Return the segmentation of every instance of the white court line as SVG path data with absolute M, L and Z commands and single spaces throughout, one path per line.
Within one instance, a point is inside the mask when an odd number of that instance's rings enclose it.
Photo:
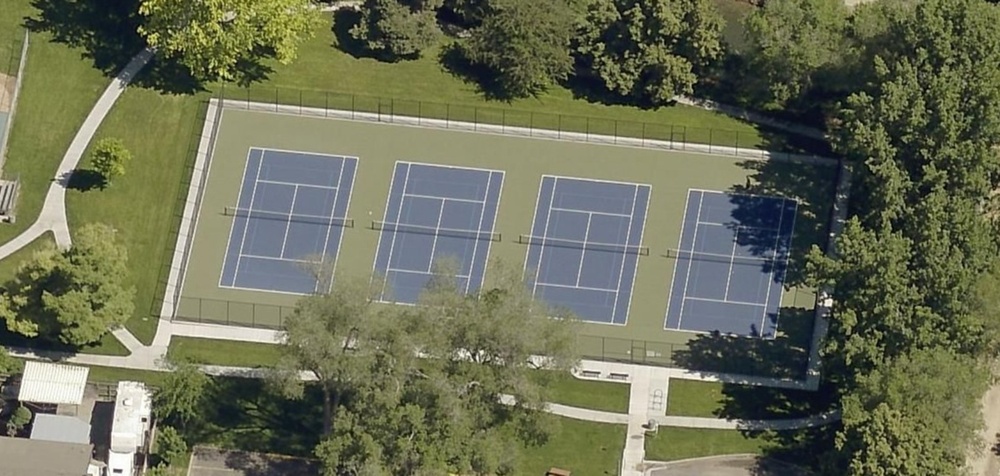
M 735 234 L 733 239 L 733 243 L 731 255 L 729 257 L 729 268 L 727 276 L 726 285 L 724 293 L 724 300 L 727 300 L 730 286 L 733 269 L 735 262 L 735 254 L 738 243 L 739 233 L 740 227 L 737 225 Z
M 767 307 L 770 299 L 772 284 L 774 277 L 774 266 L 772 266 L 769 273 L 768 290 L 765 299 L 761 323 L 758 332 L 763 336 L 763 327 L 767 317 Z M 780 231 L 784 216 L 784 201 L 782 201 L 782 206 L 781 213 L 779 217 L 779 225 L 778 227 L 779 233 L 776 233 L 771 257 L 773 261 L 776 258 L 779 242 L 781 235 Z M 779 292 L 779 300 L 780 298 L 780 290 Z
M 688 300 L 720 303 L 729 304 L 740 305 L 756 307 L 762 307 L 766 308 L 766 304 L 738 301 L 720 300 L 716 299 L 704 298 L 688 296 L 683 299 Z
M 260 259 L 274 261 L 281 261 L 299 263 L 311 263 L 311 261 L 307 260 L 292 258 L 277 257 L 257 255 L 247 254 L 242 255 L 243 258 Z
M 407 169 L 401 191 L 399 205 L 394 223 L 398 223 L 403 207 L 403 200 L 406 194 L 405 192 L 412 166 L 410 163 L 407 163 Z M 391 267 L 392 263 L 393 255 L 392 255 L 398 233 L 394 230 L 391 237 L 389 252 L 386 263 L 387 269 Z M 380 300 L 384 295 L 388 279 L 385 279 L 380 294 Z M 393 191 L 390 187 L 389 196 L 387 200 L 386 213 L 388 213 L 388 204 L 391 200 Z
M 338 188 L 329 186 L 300 183 L 280 181 L 264 179 L 261 179 L 257 182 L 262 183 L 282 185 L 292 186 L 307 187 L 321 189 L 330 189 L 335 190 Z
M 240 264 L 243 254 L 243 249 L 245 245 L 247 234 L 250 224 L 249 218 L 245 221 L 245 225 L 238 254 L 237 261 L 234 272 L 234 285 L 238 277 Z M 253 209 L 253 204 L 261 171 L 264 167 L 264 154 L 262 150 L 261 156 L 255 176 L 251 197 L 248 209 L 248 215 Z
M 589 291 L 596 291 L 608 293 L 617 293 L 617 290 L 613 289 L 607 289 L 594 287 L 578 286 L 565 285 L 552 283 L 542 283 L 538 286 L 549 287 L 584 290 Z
M 553 207 L 552 209 L 556 211 L 571 212 L 581 213 L 585 213 L 593 215 L 598 215 L 620 217 L 632 218 L 630 214 L 623 214 L 607 212 L 594 211 L 575 209 L 566 208 L 562 207 Z
M 279 255 L 279 256 L 283 258 L 285 254 L 285 248 L 287 241 L 287 239 L 292 221 L 292 218 L 294 214 L 294 209 L 298 190 L 298 186 L 296 185 L 293 190 L 293 195 L 292 200 L 291 207 L 288 213 L 288 218 L 286 222 L 286 230 L 285 230 Z
M 486 204 L 489 197 L 491 181 L 492 183 L 493 172 L 489 172 L 487 177 L 486 192 L 485 190 L 484 200 L 480 209 L 479 224 L 477 228 L 477 233 L 481 234 L 483 231 L 483 222 L 485 218 Z M 480 241 L 480 239 L 475 239 L 473 247 L 473 251 L 469 267 L 471 276 L 474 267 Z M 467 279 L 465 290 L 465 294 L 469 294 L 469 289 L 471 285 L 471 279 Z M 494 217 L 497 215 L 494 212 Z
M 319 157 L 324 158 L 337 158 L 342 159 L 351 158 L 358 159 L 354 156 L 344 156 L 335 154 L 331 154 L 319 152 L 313 152 L 297 150 L 293 150 L 270 147 L 255 147 L 258 149 L 264 151 L 270 151 L 293 154 Z
M 420 194 L 416 194 L 412 193 L 404 192 L 404 196 L 420 198 L 429 199 L 433 199 L 438 200 L 445 199 L 458 202 L 463 202 L 481 204 L 485 203 L 485 200 L 473 199 L 456 198 L 440 196 L 435 196 Z
M 551 225 L 551 208 L 553 204 L 557 189 L 558 179 L 557 177 L 553 177 L 552 188 L 552 193 L 550 197 L 549 207 L 546 214 L 546 224 L 543 233 L 541 247 L 539 250 L 539 257 L 537 269 L 535 271 L 535 278 L 533 283 L 532 296 L 535 296 L 539 280 L 540 270 L 543 262 L 544 252 L 546 248 L 545 241 L 548 235 L 549 226 Z
M 396 160 L 390 178 L 390 184 L 385 203 L 385 208 L 383 214 L 383 222 L 386 222 L 388 218 L 389 205 L 391 201 L 396 174 L 396 170 L 401 162 Z M 380 231 L 377 241 L 375 256 L 373 260 L 372 275 L 372 279 L 373 281 L 378 273 L 377 268 L 379 252 L 381 250 L 383 233 L 384 232 Z M 378 301 L 382 302 L 380 296 Z M 354 174 L 357 175 L 357 169 Z M 403 204 L 400 200 L 400 206 Z M 387 269 L 389 264 L 387 260 Z
M 798 200 L 788 200 L 793 202 L 795 206 L 793 212 L 792 223 L 791 230 L 786 237 L 786 248 L 787 252 L 784 257 L 783 263 L 784 267 L 782 271 L 781 286 L 779 289 L 779 305 L 776 312 L 774 332 L 771 337 L 772 339 L 776 338 L 778 329 L 778 320 L 780 316 L 780 293 L 784 286 L 785 278 L 787 274 L 788 262 L 789 256 L 791 252 L 791 242 L 793 238 L 797 216 Z M 763 330 L 764 322 L 766 322 L 766 306 L 761 325 L 761 333 L 763 336 Z M 770 296 L 771 290 L 769 282 L 768 295 L 768 299 Z M 778 235 L 780 237 L 780 227 Z M 782 216 L 784 215 L 784 211 L 782 211 Z
M 431 276 L 434 274 L 431 272 L 427 272 L 407 269 L 393 268 L 387 268 L 387 272 L 404 273 L 408 274 L 423 275 Z M 470 279 L 470 275 L 462 274 L 455 274 L 455 278 Z
M 537 218 L 539 208 L 541 205 L 541 191 L 545 182 L 545 177 L 544 174 L 540 180 L 536 195 L 536 205 L 533 212 L 531 224 L 531 233 L 534 233 L 534 228 Z M 524 265 L 522 271 L 522 280 L 526 275 L 528 262 L 531 253 L 532 247 L 528 246 L 525 253 Z M 532 294 L 534 295 L 534 282 L 533 285 L 533 290 Z M 537 268 L 536 271 L 536 279 L 537 277 Z M 553 192 L 554 194 L 554 187 Z
M 224 286 L 223 281 L 226 264 L 231 258 L 229 251 L 236 221 L 235 216 L 231 224 L 229 236 L 228 235 L 225 251 L 226 255 L 224 259 L 223 267 L 220 271 L 220 275 L 219 286 Z M 251 148 L 247 151 L 247 156 L 244 165 L 244 169 L 236 203 L 239 206 L 247 176 L 246 175 L 248 170 L 250 155 L 255 149 Z M 233 284 L 235 284 L 236 278 L 236 272 L 238 271 L 239 255 L 238 253 L 236 256 L 237 263 L 236 263 L 233 275 Z M 204 201 L 201 201 L 198 212 L 196 216 L 200 217 L 204 205 Z M 185 276 L 186 278 L 187 263 L 185 263 Z M 190 251 L 187 258 L 190 261 Z M 249 221 L 247 220 L 246 226 L 249 226 Z M 207 177 L 205 177 L 206 182 L 202 182 L 207 184 Z M 263 150 L 261 153 L 261 157 L 263 157 Z M 212 153 L 214 154 L 214 144 Z
M 495 234 L 496 224 L 500 210 L 500 205 L 503 189 L 503 182 L 505 178 L 505 171 L 493 171 L 490 176 L 495 173 L 500 175 L 500 183 L 496 201 L 493 212 L 494 217 L 491 225 L 490 232 Z M 479 285 L 481 290 L 482 284 L 485 280 L 486 271 L 489 264 L 490 255 L 492 248 L 492 242 L 487 245 L 487 252 L 485 261 L 483 264 L 483 269 L 482 278 Z M 484 202 L 483 209 L 485 213 L 485 209 L 487 202 Z M 487 199 L 489 192 L 487 189 Z
M 604 183 L 620 185 L 634 186 L 641 185 L 646 186 L 650 186 L 649 184 L 645 184 L 633 182 L 616 181 L 612 180 L 567 176 L 548 174 L 543 174 L 543 178 L 546 177 L 550 177 L 556 179 L 562 178 L 563 179 L 569 180 L 586 181 L 600 183 Z
M 708 193 L 716 195 L 735 196 L 740 196 L 754 198 L 760 198 L 783 199 L 788 200 L 787 198 L 780 196 L 769 195 L 765 195 L 741 192 L 731 192 L 715 190 L 704 189 L 694 188 L 690 188 L 691 191 L 696 191 L 704 193 Z
M 639 238 L 640 246 L 643 242 L 645 229 L 645 220 L 648 214 L 649 206 L 652 194 L 652 185 L 647 185 L 648 189 L 646 205 L 643 215 L 641 218 L 642 228 L 640 232 Z M 630 290 L 634 291 L 634 284 L 638 269 L 638 256 L 636 260 L 636 265 L 632 273 Z M 626 309 L 626 320 L 620 325 L 626 325 L 629 317 L 632 300 L 632 296 L 630 291 L 628 307 Z
M 490 172 L 495 172 L 498 170 L 491 169 L 445 164 L 441 164 L 420 162 L 403 160 L 397 160 L 396 163 L 401 163 L 420 166 L 431 168 L 442 168 L 466 170 Z M 442 198 L 441 196 L 436 198 Z
M 724 227 L 730 227 L 734 225 L 742 229 L 748 230 L 769 231 L 779 231 L 779 229 L 777 228 L 768 227 L 750 226 L 739 224 L 735 222 L 725 223 L 708 222 L 702 221 L 698 221 L 697 224 L 702 225 Z
M 691 268 L 693 267 L 693 259 L 688 259 L 688 268 L 685 280 L 684 288 L 682 294 L 683 298 L 682 298 L 680 311 L 679 311 L 677 327 L 680 329 L 683 318 L 684 304 L 687 297 L 687 291 L 690 279 Z M 690 251 L 693 256 L 694 252 L 694 249 L 696 245 L 697 241 L 696 242 L 698 228 L 696 223 L 692 239 L 691 249 Z M 696 216 L 700 219 L 704 197 L 704 193 L 700 192 L 698 212 Z
M 622 276 L 624 273 L 625 264 L 627 260 L 627 256 L 623 256 L 619 272 L 618 283 L 615 292 L 615 298 L 613 303 L 611 320 L 614 322 L 615 312 L 620 294 Z M 633 200 L 626 237 L 625 248 L 627 250 L 631 235 L 633 222 L 639 187 L 638 185 L 634 185 L 634 191 Z
M 670 305 L 672 300 L 676 298 L 673 294 L 674 283 L 673 281 L 677 276 L 677 270 L 680 257 L 674 260 L 674 268 L 671 274 L 671 279 L 668 291 L 667 309 L 664 318 L 664 329 L 670 329 L 669 324 Z M 690 198 L 692 194 L 692 189 L 689 189 L 685 195 L 684 205 L 682 211 L 682 220 L 676 249 L 680 250 L 681 248 L 687 217 L 687 212 Z M 695 217 L 696 226 L 698 217 Z M 682 303 L 683 305 L 683 296 L 681 296 Z M 690 267 L 690 258 L 689 265 Z
M 442 229 L 441 227 L 441 223 L 443 219 L 443 213 L 446 199 L 442 198 L 438 198 L 440 207 L 436 225 L 435 226 L 435 233 L 433 237 L 432 246 L 429 259 L 427 273 L 431 274 L 433 270 L 435 252 L 437 243 Z M 398 221 L 395 226 L 399 226 Z
M 330 214 L 330 221 L 327 227 L 327 231 L 321 255 L 321 260 L 320 267 L 323 268 L 323 261 L 325 261 L 329 247 L 329 241 L 331 232 L 333 228 L 333 224 L 336 219 L 336 213 L 339 196 L 343 182 L 343 178 L 344 172 L 350 162 L 355 165 L 355 172 L 352 176 L 352 180 L 351 187 L 347 189 L 348 197 L 348 203 L 347 208 L 349 209 L 351 196 L 353 192 L 353 183 L 357 173 L 357 159 L 350 159 L 344 158 L 341 162 L 340 172 L 338 176 L 336 190 Z M 337 260 L 339 257 L 339 245 L 345 231 L 340 229 L 338 237 L 338 243 L 334 251 L 334 261 L 330 273 L 330 280 L 328 292 L 332 290 L 334 276 Z M 317 278 L 315 290 L 318 290 L 321 281 Z M 345 209 L 345 219 L 348 214 Z M 320 268 L 319 273 L 324 272 Z
M 587 223 L 584 238 L 581 256 L 576 279 L 576 284 L 578 287 L 580 282 L 584 260 L 586 253 L 586 246 L 587 242 L 590 232 L 590 228 L 592 220 L 593 214 L 587 213 Z

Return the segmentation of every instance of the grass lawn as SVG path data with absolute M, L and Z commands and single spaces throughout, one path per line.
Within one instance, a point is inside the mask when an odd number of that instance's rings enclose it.
M 16 74 L 24 30 L 22 23 L 25 16 L 32 12 L 29 1 L 21 1 L 5 0 L 0 9 L 0 73 L 11 75 Z
M 0 283 L 4 283 L 14 278 L 18 268 L 21 264 L 31 258 L 34 253 L 45 248 L 56 246 L 52 232 L 46 232 L 26 246 L 16 251 L 2 260 L 0 260 Z
M 617 475 L 625 442 L 626 426 L 582 421 L 559 417 L 554 433 L 544 445 L 523 449 L 514 474 L 523 475 L 544 475 L 549 468 L 554 467 L 571 470 L 573 475 L 587 476 L 596 475 Z
M 100 128 L 91 146 L 104 137 L 121 138 L 133 155 L 133 159 L 126 167 L 126 174 L 105 188 L 83 178 L 72 185 L 67 197 L 67 217 L 72 230 L 92 221 L 106 223 L 116 228 L 128 249 L 131 270 L 130 281 L 136 287 L 135 314 L 125 325 L 138 339 L 148 344 L 155 334 L 162 293 L 175 243 L 180 207 L 187 191 L 187 183 L 204 112 L 200 96 L 165 95 L 149 89 L 130 88 L 120 98 Z M 87 169 L 90 165 L 89 153 L 80 164 L 80 169 Z
M 198 364 L 208 364 L 230 366 L 255 367 L 274 366 L 280 357 L 278 346 L 273 344 L 269 344 L 174 336 L 171 340 L 167 354 L 170 358 Z
M 5 242 L 22 232 L 36 219 L 56 168 L 78 128 L 109 81 L 101 71 L 92 68 L 89 62 L 81 57 L 82 51 L 59 43 L 51 42 L 51 37 L 45 33 L 35 33 L 32 37 L 18 108 L 9 139 L 7 157 L 3 172 L 7 178 L 21 178 L 21 189 L 17 212 L 17 223 L 0 225 L 0 242 Z
M 723 387 L 722 383 L 675 379 L 670 379 L 667 400 L 667 414 L 679 416 L 710 417 L 718 417 L 721 410 L 724 397 L 722 391 Z
M 552 394 L 551 398 L 552 402 L 573 406 L 597 410 L 622 413 L 628 413 L 628 407 L 630 386 L 628 384 L 611 382 L 603 382 L 579 379 L 565 372 L 557 377 L 550 388 Z
M 669 461 L 707 456 L 731 454 L 760 454 L 770 444 L 761 437 L 753 438 L 745 436 L 737 430 L 697 429 L 665 427 L 661 426 L 655 436 L 647 436 L 645 445 L 646 453 L 646 459 L 657 461 Z
M 90 369 L 88 377 L 88 381 L 92 383 L 113 383 L 127 380 L 144 382 L 152 386 L 158 386 L 162 385 L 167 373 L 163 372 L 99 366 L 89 366 Z
M 557 86 L 535 97 L 505 101 L 487 100 L 478 86 L 446 70 L 439 59 L 447 41 L 426 52 L 420 59 L 393 63 L 379 62 L 362 54 L 356 57 L 337 47 L 349 26 L 337 26 L 338 34 L 331 29 L 332 17 L 328 15 L 316 31 L 316 36 L 303 45 L 296 60 L 289 65 L 278 65 L 272 62 L 266 64 L 273 69 L 256 88 L 263 90 L 269 87 L 291 88 L 312 91 L 327 91 L 446 104 L 593 117 L 607 120 L 638 121 L 688 127 L 687 140 L 709 141 L 708 127 L 722 131 L 738 131 L 740 146 L 760 145 L 763 140 L 754 126 L 733 118 L 694 107 L 680 106 L 663 107 L 653 110 L 621 105 L 610 105 L 588 100 L 564 86 Z M 337 17 L 349 21 L 352 15 L 340 13 Z M 735 138 L 735 133 L 715 135 Z M 293 102 L 294 98 L 289 94 L 287 101 Z
M 172 358 L 199 364 L 207 364 L 250 367 L 273 366 L 279 359 L 278 346 L 271 344 L 255 343 L 186 337 L 173 337 L 167 354 Z M 598 382 L 578 379 L 568 374 L 555 376 L 550 387 L 553 402 L 568 405 L 592 409 L 623 413 L 628 411 L 629 388 L 627 384 L 608 382 Z

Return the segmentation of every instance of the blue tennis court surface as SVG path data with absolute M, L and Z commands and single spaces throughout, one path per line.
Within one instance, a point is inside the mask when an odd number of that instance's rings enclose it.
M 234 216 L 220 283 L 222 287 L 305 294 L 322 291 L 318 274 L 310 270 L 319 264 L 331 274 L 340 244 L 343 228 L 348 222 L 346 218 L 357 162 L 356 158 L 259 149 L 250 150 L 236 207 L 226 209 L 225 214 Z M 322 287 L 327 287 L 333 282 L 325 282 Z
M 587 321 L 612 324 L 626 324 L 639 254 L 649 254 L 641 245 L 643 230 L 651 187 L 646 185 L 549 176 L 543 176 L 530 235 L 520 237 L 520 241 L 529 245 L 524 269 L 534 273 L 533 294 L 553 306 L 570 310 L 579 318 Z
M 443 166 L 408 162 L 396 162 L 383 222 L 373 222 L 373 228 L 381 230 L 374 267 L 376 272 L 384 276 L 385 284 L 380 297 L 383 301 L 415 304 L 431 277 L 435 266 L 442 258 L 451 260 L 450 264 L 456 267 L 457 286 L 469 293 L 477 293 L 482 284 L 491 243 L 499 240 L 499 234 L 494 232 L 494 224 L 499 203 L 504 173 L 499 171 Z
M 679 248 L 673 255 L 676 259 L 665 325 L 669 329 L 767 337 L 776 335 L 782 288 L 797 209 L 797 202 L 779 197 L 751 196 L 709 191 L 691 190 L 688 195 Z M 745 217 L 738 221 L 734 216 Z M 750 225 L 742 221 L 753 221 Z

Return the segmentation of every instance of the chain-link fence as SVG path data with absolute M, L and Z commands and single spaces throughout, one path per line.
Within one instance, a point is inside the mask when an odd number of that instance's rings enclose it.
M 225 107 L 324 117 L 346 117 L 352 119 L 528 136 L 578 140 L 590 142 L 639 146 L 752 158 L 813 157 L 805 154 L 782 151 L 765 151 L 776 147 L 764 145 L 758 131 L 740 131 L 651 122 L 646 122 L 521 110 L 512 108 L 460 105 L 408 99 L 382 97 L 327 91 L 306 90 L 255 85 L 244 87 L 222 85 L 217 94 Z M 825 147 L 819 140 L 816 148 Z

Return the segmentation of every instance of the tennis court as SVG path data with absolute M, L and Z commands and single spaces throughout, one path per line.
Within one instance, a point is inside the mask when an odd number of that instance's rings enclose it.
M 665 325 L 667 329 L 703 332 L 717 331 L 730 334 L 749 336 L 774 337 L 777 332 L 782 289 L 797 212 L 797 201 L 778 197 L 745 195 L 705 190 L 689 190 L 678 249 L 670 253 L 675 263 Z
M 812 244 L 824 242 L 834 186 L 830 166 L 786 162 L 765 162 L 701 154 L 337 119 L 226 109 L 219 122 L 205 175 L 199 182 L 199 210 L 184 262 L 174 319 L 277 329 L 302 296 L 328 289 L 332 281 L 383 279 L 386 287 L 374 291 L 378 302 L 414 305 L 434 272 L 453 271 L 456 286 L 471 295 L 492 287 L 497 263 L 522 271 L 534 296 L 579 318 L 583 354 L 621 360 L 666 362 L 700 332 L 786 337 L 793 356 L 808 343 L 815 293 L 798 279 L 799 258 Z M 786 262 L 795 264 L 785 277 Z
M 250 148 L 236 206 L 226 208 L 223 213 L 234 218 L 227 245 L 219 286 L 240 289 L 306 294 L 329 289 L 344 226 L 352 223 L 347 218 L 352 185 L 357 165 L 357 158 L 255 148 Z
M 414 304 L 443 259 L 454 267 L 457 288 L 475 294 L 482 285 L 492 242 L 500 240 L 500 235 L 493 232 L 504 176 L 502 171 L 406 162 L 397 162 L 392 178 L 383 220 L 373 223 L 372 228 L 380 231 L 374 266 L 375 273 L 385 279 L 379 297 L 381 301 Z
M 535 277 L 531 281 L 533 295 L 553 306 L 569 309 L 579 318 L 590 322 L 625 325 L 627 321 L 638 257 L 643 254 L 642 237 L 651 187 L 641 184 L 545 175 L 541 181 L 533 222 L 531 235 L 522 235 L 518 241 L 529 245 L 524 268 Z

